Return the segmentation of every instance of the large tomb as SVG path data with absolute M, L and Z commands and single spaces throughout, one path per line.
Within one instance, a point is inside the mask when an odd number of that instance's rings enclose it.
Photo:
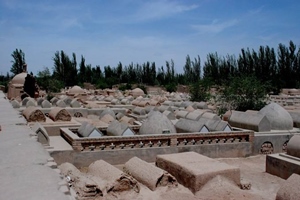
M 270 173 L 270 174 L 278 176 L 284 179 L 288 179 L 293 173 L 299 174 L 300 176 L 300 135 L 294 135 L 289 141 L 287 145 L 287 153 L 283 153 L 267 155 L 266 160 L 266 172 Z
M 166 170 L 176 178 L 178 182 L 188 188 L 194 193 L 200 190 L 207 182 L 211 180 L 217 176 L 222 176 L 240 186 L 240 168 L 232 166 L 194 152 L 185 152 L 187 153 L 170 154 L 162 155 L 158 155 L 156 159 L 156 165 L 162 169 Z

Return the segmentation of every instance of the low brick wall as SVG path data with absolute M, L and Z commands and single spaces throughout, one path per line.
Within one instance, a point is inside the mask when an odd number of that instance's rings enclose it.
M 277 132 L 259 133 L 255 133 L 254 135 L 253 144 L 252 155 L 264 154 L 279 153 L 285 152 L 286 145 L 290 138 L 295 134 L 299 134 L 299 131 L 285 131 L 287 132 L 280 131 L 282 132 Z
M 197 133 L 180 133 L 174 134 L 152 135 L 119 136 L 111 137 L 89 138 L 80 138 L 74 133 L 77 131 L 67 128 L 61 128 L 61 136 L 75 149 L 71 151 L 61 151 L 49 150 L 51 155 L 59 165 L 64 162 L 71 162 L 77 167 L 85 167 L 97 160 L 102 159 L 109 163 L 114 165 L 119 164 L 123 164 L 133 157 L 137 157 L 148 162 L 155 162 L 156 156 L 163 154 L 168 154 L 193 151 L 207 156 L 212 158 L 229 157 L 246 157 L 252 155 L 252 145 L 254 132 L 250 131 L 222 132 L 206 133 L 207 134 Z

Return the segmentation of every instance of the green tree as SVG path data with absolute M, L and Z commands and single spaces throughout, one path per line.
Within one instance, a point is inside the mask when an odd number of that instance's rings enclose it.
M 215 53 L 211 53 L 207 55 L 207 59 L 204 63 L 203 72 L 204 73 L 203 76 L 206 80 L 207 79 L 213 80 L 213 83 L 219 85 L 221 85 L 220 67 L 222 62 L 222 60 L 218 55 L 216 51 Z
M 72 86 L 78 83 L 76 78 L 77 76 L 77 71 L 76 64 L 77 66 L 76 57 L 74 53 L 73 54 L 73 60 L 71 61 L 68 55 L 64 53 L 64 51 L 58 52 L 60 51 L 57 51 L 54 56 L 53 59 L 54 63 L 53 74 L 54 78 L 55 78 L 59 81 L 63 82 L 64 84 L 64 86 Z
M 192 101 L 196 101 L 200 102 L 201 101 L 205 101 L 209 100 L 210 96 L 209 90 L 210 88 L 210 84 L 207 84 L 210 82 L 204 81 L 208 79 L 203 79 L 205 80 L 199 80 L 194 83 L 190 85 L 189 90 L 190 88 L 190 93 L 191 97 L 190 100 Z
M 269 85 L 260 81 L 254 76 L 241 76 L 239 77 L 235 77 L 230 80 L 230 84 L 224 88 L 219 97 L 218 101 L 221 106 L 221 109 L 224 111 L 233 109 L 234 110 L 244 111 L 249 110 L 259 110 L 266 105 L 266 98 L 267 92 Z
M 35 91 L 37 91 L 35 78 L 30 74 L 26 74 L 28 75 L 26 76 L 23 88 L 24 88 L 24 92 L 26 92 L 30 97 L 34 98 L 35 94 Z
M 24 69 L 23 69 L 25 62 L 26 64 L 25 59 L 25 53 L 20 49 L 21 50 L 17 49 L 10 55 L 14 58 L 13 59 L 11 62 L 12 62 L 12 66 L 10 70 L 13 74 L 14 75 L 18 74 L 22 72 L 23 72 Z
M 79 66 L 79 81 L 82 85 L 85 81 L 86 83 L 86 70 L 85 59 L 82 55 L 81 57 L 81 60 Z
M 40 88 L 46 90 L 47 93 L 49 90 L 50 85 L 51 75 L 50 71 L 48 67 L 45 67 L 44 70 L 38 72 L 37 75 L 36 81 Z
M 197 59 L 196 57 L 192 63 L 192 80 L 190 81 L 195 82 L 196 82 L 200 80 L 201 76 L 201 62 L 200 57 L 198 54 Z

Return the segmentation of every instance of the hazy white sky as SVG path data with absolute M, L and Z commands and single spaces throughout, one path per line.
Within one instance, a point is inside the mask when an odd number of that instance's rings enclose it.
M 287 44 L 291 39 L 296 45 L 300 45 L 300 27 L 299 20 L 300 0 L 294 0 L 152 0 L 63 0 L 0 0 L 0 73 L 5 74 L 10 71 L 12 58 L 11 53 L 17 48 L 25 52 L 25 58 L 28 65 L 28 70 L 35 74 L 47 67 L 52 70 L 53 64 L 52 58 L 56 51 L 62 50 L 71 57 L 73 51 L 77 56 L 78 64 L 82 55 L 86 58 L 86 63 L 93 66 L 100 65 L 102 69 L 107 65 L 114 67 L 120 62 L 124 65 L 131 63 L 156 62 L 157 67 L 165 65 L 165 61 L 174 60 L 176 72 L 181 72 L 187 55 L 193 58 L 200 55 L 203 64 L 208 53 L 216 52 L 220 55 L 224 56 L 233 54 L 237 56 L 242 48 L 258 49 L 260 45 L 273 47 L 277 49 L 279 43 Z

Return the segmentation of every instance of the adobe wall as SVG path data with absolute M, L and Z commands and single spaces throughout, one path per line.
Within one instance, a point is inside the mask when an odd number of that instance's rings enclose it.
M 268 133 L 255 133 L 253 140 L 253 144 L 252 155 L 265 154 L 276 153 L 280 153 L 284 152 L 285 145 L 294 134 L 298 134 L 300 133 L 296 131 L 294 132 L 290 131 L 290 132 Z M 270 149 L 270 152 L 266 152 L 269 150 L 267 149 L 266 148 L 264 152 L 261 151 L 264 143 L 266 144 L 268 143 L 272 146 L 269 148 L 270 147 L 265 147 Z M 271 149 L 273 149 L 272 153 L 271 150 Z
M 212 158 L 240 157 L 246 157 L 251 155 L 251 151 L 252 147 L 251 143 L 247 142 L 239 142 L 241 143 L 223 144 L 218 144 L 196 145 L 190 145 L 178 147 L 164 147 L 140 148 L 117 150 L 89 151 L 54 151 L 49 154 L 54 158 L 58 165 L 62 163 L 67 162 L 73 163 L 77 167 L 85 167 L 97 160 L 102 159 L 109 163 L 113 165 L 123 164 L 133 157 L 135 156 L 139 158 L 148 162 L 155 162 L 156 157 L 157 155 L 166 154 L 185 152 L 194 151 L 196 152 Z

